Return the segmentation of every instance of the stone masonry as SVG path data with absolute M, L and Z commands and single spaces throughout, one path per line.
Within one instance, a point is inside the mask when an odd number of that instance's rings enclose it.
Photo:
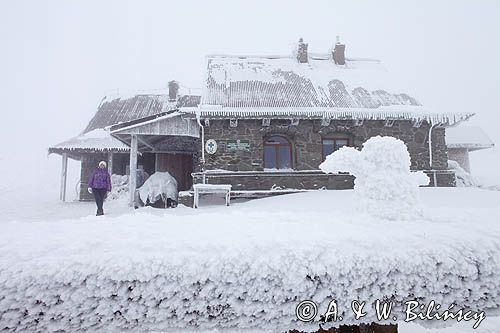
M 226 171 L 225 175 L 209 175 L 209 183 L 229 183 L 239 189 L 268 189 L 273 180 L 263 180 L 266 174 L 271 175 L 266 171 L 259 176 L 242 173 L 240 171 L 264 172 L 263 145 L 265 138 L 271 135 L 281 135 L 287 138 L 292 146 L 292 157 L 293 169 L 298 171 L 311 170 L 318 170 L 318 166 L 323 160 L 322 139 L 341 138 L 349 138 L 349 144 L 357 148 L 361 148 L 363 143 L 372 136 L 392 136 L 400 139 L 407 145 L 411 158 L 411 170 L 444 170 L 437 174 L 436 183 L 440 186 L 454 186 L 454 176 L 446 172 L 447 166 L 447 153 L 445 141 L 445 128 L 435 127 L 432 132 L 433 166 L 429 167 L 429 160 L 428 137 L 430 124 L 424 121 L 419 127 L 413 126 L 413 122 L 409 120 L 394 120 L 391 125 L 384 120 L 366 120 L 361 123 L 357 123 L 353 120 L 333 120 L 328 124 L 324 123 L 319 119 L 300 120 L 296 125 L 289 119 L 272 119 L 268 126 L 264 125 L 262 119 L 239 119 L 231 125 L 229 119 L 211 119 L 208 126 L 205 126 L 205 140 L 212 139 L 216 140 L 219 149 L 213 155 L 205 154 L 206 163 L 204 169 Z M 323 179 L 320 173 L 298 175 L 296 177 L 283 173 L 281 178 L 277 178 L 280 187 L 313 189 L 318 187 L 333 188 L 346 188 L 346 183 L 352 186 L 352 182 L 342 182 L 340 186 L 336 187 L 337 183 Z M 239 140 L 250 143 L 248 149 L 227 149 L 228 140 Z M 195 174 L 194 183 L 200 182 L 201 178 Z M 240 173 L 229 176 L 227 171 Z M 306 181 L 304 177 L 312 178 Z M 297 177 L 303 178 L 299 182 Z
M 300 120 L 298 125 L 290 125 L 291 120 L 271 120 L 270 126 L 262 126 L 262 120 L 253 119 L 243 120 L 239 119 L 236 127 L 230 127 L 229 120 L 210 120 L 210 125 L 205 127 L 205 140 L 214 139 L 218 142 L 218 151 L 212 155 L 206 154 L 206 170 L 221 169 L 231 171 L 263 171 L 263 143 L 266 136 L 277 134 L 285 136 L 292 144 L 293 169 L 298 170 L 317 170 L 323 159 L 322 152 L 322 139 L 341 137 L 349 138 L 351 146 L 358 148 L 369 138 L 376 135 L 391 136 L 401 139 L 407 145 L 411 156 L 412 170 L 419 170 L 430 169 L 429 164 L 428 138 L 429 124 L 425 122 L 419 127 L 414 127 L 410 120 L 396 120 L 391 127 L 385 126 L 385 120 L 365 120 L 361 126 L 355 126 L 354 120 L 347 120 L 331 121 L 328 126 L 322 126 L 321 120 Z M 447 155 L 444 132 L 444 128 L 434 128 L 432 133 L 433 153 L 433 165 L 432 169 L 443 170 L 447 169 Z M 248 140 L 250 144 L 249 150 L 226 150 L 226 143 L 228 139 Z

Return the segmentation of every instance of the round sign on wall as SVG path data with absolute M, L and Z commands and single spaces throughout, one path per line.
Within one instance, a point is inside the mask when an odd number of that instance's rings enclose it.
M 217 150 L 217 143 L 214 139 L 210 139 L 206 141 L 205 145 L 205 149 L 208 154 L 215 154 Z

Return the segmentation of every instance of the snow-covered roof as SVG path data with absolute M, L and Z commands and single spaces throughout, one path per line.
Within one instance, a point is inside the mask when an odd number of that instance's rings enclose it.
M 205 83 L 203 87 L 199 113 L 203 116 L 260 116 L 265 115 L 316 116 L 332 118 L 343 117 L 370 119 L 378 119 L 390 117 L 432 120 L 447 123 L 459 121 L 471 115 L 450 113 L 437 113 L 424 108 L 415 98 L 404 92 L 378 60 L 366 59 L 347 59 L 345 65 L 336 65 L 330 56 L 310 56 L 308 63 L 300 63 L 290 56 L 234 56 L 219 55 L 207 57 L 208 63 Z
M 131 96 L 127 98 L 121 97 L 111 98 L 105 97 L 99 106 L 96 113 L 83 132 L 87 132 L 99 128 L 103 128 L 117 124 L 147 117 L 155 115 L 165 111 L 172 110 L 181 107 L 194 107 L 198 105 L 200 100 L 200 96 L 188 95 L 179 96 L 178 101 L 170 102 L 168 94 L 143 94 Z
M 111 150 L 128 151 L 129 147 L 116 138 L 112 137 L 108 131 L 104 129 L 95 129 L 91 131 L 78 136 L 55 145 L 49 148 L 49 153 L 60 153 L 66 151 L 72 152 L 91 151 L 109 151 Z
M 87 151 L 130 150 L 128 146 L 119 140 L 111 136 L 106 128 L 116 125 L 130 122 L 160 115 L 165 112 L 177 109 L 183 107 L 192 108 L 198 106 L 201 97 L 194 95 L 182 95 L 174 102 L 169 101 L 169 94 L 141 94 L 126 97 L 122 96 L 118 97 L 104 97 L 96 113 L 83 132 L 83 134 L 65 141 L 49 148 L 49 153 L 60 153 L 64 151 L 80 152 Z
M 476 150 L 490 148 L 494 146 L 494 144 L 484 131 L 480 127 L 472 126 L 458 126 L 454 127 L 446 128 L 446 142 L 448 148 L 463 148 L 471 150 Z
M 166 136 L 166 135 L 181 136 L 199 137 L 199 126 L 196 121 L 192 118 L 185 119 L 182 112 L 174 110 L 159 113 L 159 114 L 127 122 L 114 125 L 109 127 L 111 134 L 115 136 L 126 134 L 127 137 L 130 134 L 137 134 L 149 136 L 159 135 Z M 142 141 L 148 141 L 144 137 Z

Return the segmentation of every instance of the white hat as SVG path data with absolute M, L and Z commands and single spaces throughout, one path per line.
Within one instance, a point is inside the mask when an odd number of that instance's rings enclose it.
M 107 165 L 108 164 L 104 161 L 100 161 L 99 164 L 100 168 L 101 166 L 106 167 Z

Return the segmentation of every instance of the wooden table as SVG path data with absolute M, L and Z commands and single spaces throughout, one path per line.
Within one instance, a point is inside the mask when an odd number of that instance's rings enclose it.
M 198 208 L 199 204 L 199 194 L 206 194 L 225 193 L 225 198 L 226 206 L 230 206 L 230 197 L 231 185 L 221 184 L 193 184 L 194 193 L 193 208 Z

